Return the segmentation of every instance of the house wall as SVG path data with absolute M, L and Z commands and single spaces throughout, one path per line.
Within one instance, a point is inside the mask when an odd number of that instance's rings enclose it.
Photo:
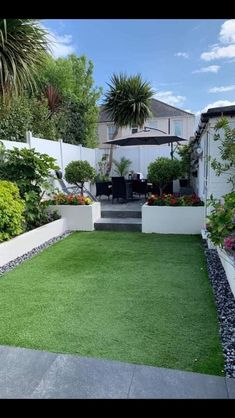
M 170 134 L 175 135 L 174 128 L 174 121 L 182 121 L 182 131 L 183 129 L 182 136 L 183 138 L 188 140 L 194 134 L 195 128 L 195 119 L 194 115 L 186 115 L 184 116 L 170 117 Z M 145 126 L 152 127 L 156 128 L 168 133 L 168 117 L 158 118 L 150 118 L 145 121 Z M 110 146 L 103 143 L 109 140 L 108 137 L 108 125 L 113 124 L 109 122 L 104 123 L 99 123 L 98 126 L 99 148 L 109 148 Z M 118 133 L 116 137 L 120 137 L 125 136 L 131 134 L 131 130 L 130 126 L 125 128 L 119 128 Z

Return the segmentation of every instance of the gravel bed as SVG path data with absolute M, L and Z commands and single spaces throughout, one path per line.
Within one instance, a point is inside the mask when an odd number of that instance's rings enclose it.
M 205 252 L 209 277 L 212 285 L 216 304 L 220 329 L 220 333 L 225 361 L 225 372 L 227 377 L 235 378 L 235 299 L 231 290 L 222 264 L 216 250 L 205 248 Z
M 26 260 L 30 259 L 32 257 L 51 245 L 63 239 L 72 233 L 70 232 L 72 231 L 65 231 L 64 233 L 58 236 L 47 241 L 39 246 L 34 248 L 30 251 L 15 259 L 0 267 L 0 276 L 1 276 L 5 273 L 14 268 Z

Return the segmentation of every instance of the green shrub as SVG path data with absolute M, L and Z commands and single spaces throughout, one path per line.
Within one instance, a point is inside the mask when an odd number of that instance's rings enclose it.
M 23 200 L 20 198 L 19 191 L 18 187 L 14 184 L 8 181 L 0 181 L 0 242 L 8 240 L 13 237 L 18 235 L 23 231 L 23 227 L 24 219 L 23 214 L 25 207 Z
M 162 157 L 157 159 L 153 162 L 149 164 L 148 169 L 148 178 L 151 182 L 157 184 L 160 190 L 160 195 L 162 195 L 165 187 L 172 181 L 175 180 L 181 176 L 182 172 L 182 165 L 181 161 L 177 160 L 172 160 L 168 158 Z
M 81 188 L 81 195 L 83 195 L 84 182 L 89 181 L 94 179 L 96 175 L 95 169 L 85 160 L 86 161 L 72 161 L 66 166 L 65 171 L 65 178 L 67 182 L 71 184 L 75 184 Z
M 224 203 L 217 199 L 215 199 L 211 196 L 209 203 L 213 208 L 210 214 L 207 218 L 207 223 L 206 227 L 209 234 L 209 237 L 214 244 L 219 245 L 223 247 L 224 239 L 233 234 L 235 234 L 235 225 L 234 221 L 235 213 L 235 192 L 230 193 L 223 196 Z

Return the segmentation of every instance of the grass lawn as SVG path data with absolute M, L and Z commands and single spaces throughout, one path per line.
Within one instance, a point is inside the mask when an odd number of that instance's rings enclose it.
M 221 375 L 223 367 L 223 356 L 218 331 L 217 319 L 213 296 L 207 273 L 200 236 L 165 235 L 119 232 L 97 231 L 75 233 L 45 250 L 41 253 L 0 278 L 0 344 L 24 347 L 63 353 L 76 353 L 80 355 L 104 358 L 141 364 Z

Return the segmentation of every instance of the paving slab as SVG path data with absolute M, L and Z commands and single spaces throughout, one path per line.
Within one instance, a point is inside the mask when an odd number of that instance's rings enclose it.
M 148 366 L 136 365 L 122 362 L 84 357 L 76 355 L 70 355 L 51 353 L 28 349 L 4 346 L 0 346 L 0 398 L 53 399 L 120 399 L 124 398 L 139 399 L 235 399 L 235 379 L 221 377 Z
M 36 350 L 25 349 L 5 346 L 0 346 L 0 398 L 28 398 L 40 382 L 44 374 L 50 367 L 56 358 L 57 354 L 38 351 Z
M 31 398 L 48 399 L 68 398 L 85 399 L 96 399 L 100 398 L 107 399 L 111 398 L 115 399 L 127 398 L 134 370 L 134 365 L 113 361 L 99 360 L 88 358 L 65 355 L 58 355 L 52 366 L 44 376 L 41 382 L 31 396 Z
M 228 393 L 229 400 L 230 399 L 235 399 L 235 379 L 233 378 L 226 378 L 226 382 Z
M 186 372 L 168 369 L 151 367 L 149 366 L 136 366 L 133 379 L 130 390 L 129 396 L 130 398 L 151 399 L 212 399 L 227 399 L 228 395 L 224 378 L 197 373 Z

